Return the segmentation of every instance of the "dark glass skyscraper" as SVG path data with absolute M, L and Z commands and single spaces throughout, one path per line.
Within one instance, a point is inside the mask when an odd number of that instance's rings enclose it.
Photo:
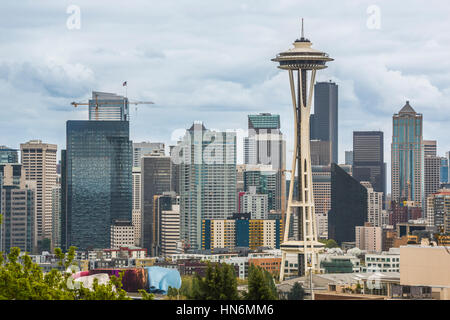
M 364 181 L 370 182 L 375 192 L 383 192 L 383 198 L 386 194 L 386 165 L 384 162 L 384 136 L 382 131 L 353 131 L 353 177 L 360 182 Z
M 132 143 L 129 139 L 129 121 L 67 121 L 66 181 L 67 185 L 66 207 L 67 223 L 67 247 L 72 245 L 81 250 L 92 248 L 109 248 L 111 226 L 115 220 L 123 220 L 132 221 Z
M 338 86 L 335 82 L 318 82 L 315 84 L 314 95 L 314 113 L 310 117 L 310 139 L 315 140 L 330 141 L 332 153 L 331 158 L 331 162 L 338 163 Z
M 161 210 L 155 204 L 159 195 L 171 191 L 172 179 L 171 173 L 172 169 L 171 158 L 167 156 L 159 155 L 153 156 L 145 156 L 141 158 L 141 197 L 142 205 L 141 203 L 143 232 L 143 247 L 147 249 L 148 254 L 152 256 L 158 255 L 159 251 L 159 238 L 160 222 L 159 218 Z M 170 210 L 170 208 L 166 208 L 162 210 Z
M 339 166 L 333 163 L 331 166 L 331 209 L 328 214 L 328 239 L 334 239 L 339 245 L 343 242 L 351 242 L 355 241 L 355 227 L 364 225 L 367 220 L 367 211 L 368 207 L 367 198 L 367 189 L 360 184 L 357 180 L 352 177 Z

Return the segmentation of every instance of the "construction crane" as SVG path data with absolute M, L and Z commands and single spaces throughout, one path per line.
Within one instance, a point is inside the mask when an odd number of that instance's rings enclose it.
M 97 97 L 96 95 L 95 106 L 95 119 L 98 120 L 98 115 L 99 105 L 110 104 L 117 104 L 117 102 L 110 101 L 98 102 Z M 154 102 L 148 101 L 128 101 L 128 104 L 132 104 L 136 105 L 141 104 L 154 104 Z M 88 106 L 90 105 L 89 102 L 71 102 L 71 105 L 75 106 L 73 107 L 84 106 Z

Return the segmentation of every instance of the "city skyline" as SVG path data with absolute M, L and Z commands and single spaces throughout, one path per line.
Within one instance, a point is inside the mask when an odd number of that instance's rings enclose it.
M 438 140 L 438 156 L 450 150 L 450 141 L 445 134 L 445 123 L 450 119 L 445 104 L 450 91 L 442 69 L 423 64 L 425 53 L 439 59 L 446 54 L 446 35 L 433 32 L 442 27 L 442 17 L 448 4 L 426 8 L 413 1 L 407 8 L 386 2 L 379 2 L 381 29 L 369 29 L 366 22 L 372 15 L 366 12 L 371 3 L 349 3 L 342 5 L 301 2 L 284 1 L 278 5 L 268 3 L 264 6 L 251 2 L 229 2 L 215 6 L 204 6 L 196 13 L 199 3 L 188 6 L 171 3 L 129 8 L 124 11 L 116 4 L 110 8 L 100 1 L 95 4 L 80 0 L 81 29 L 68 29 L 65 22 L 69 17 L 66 4 L 30 5 L 25 8 L 16 4 L 3 4 L 11 13 L 20 10 L 22 17 L 41 15 L 38 20 L 22 21 L 20 27 L 2 12 L 6 27 L 16 37 L 3 39 L 4 50 L 1 55 L 0 89 L 8 104 L 16 106 L 14 113 L 8 108 L 0 108 L 0 132 L 5 140 L 2 144 L 15 148 L 32 137 L 63 147 L 64 121 L 87 119 L 87 108 L 72 108 L 70 101 L 88 101 L 92 91 L 112 92 L 135 99 L 155 101 L 156 105 L 146 105 L 130 107 L 131 127 L 130 138 L 134 141 L 148 140 L 165 142 L 167 146 L 176 142 L 172 136 L 174 130 L 184 130 L 195 120 L 202 120 L 207 126 L 218 130 L 246 129 L 246 115 L 267 112 L 279 114 L 287 145 L 292 145 L 293 134 L 290 121 L 289 100 L 285 86 L 286 76 L 272 68 L 269 58 L 274 50 L 283 50 L 300 32 L 299 16 L 305 17 L 305 35 L 326 51 L 337 57 L 335 64 L 318 76 L 317 81 L 335 81 L 339 86 L 339 162 L 344 164 L 344 152 L 351 149 L 353 130 L 380 130 L 384 132 L 386 172 L 390 172 L 389 144 L 392 130 L 388 120 L 408 99 L 416 111 L 424 115 L 424 139 Z M 423 24 L 410 17 L 420 9 L 423 18 L 430 26 L 421 26 L 421 32 L 412 32 Z M 165 22 L 157 19 L 167 16 L 170 10 L 182 19 Z M 317 28 L 325 22 L 337 32 L 330 36 L 327 28 Z M 242 141 L 238 140 L 238 163 L 242 163 Z M 351 51 L 346 43 L 351 30 L 352 34 Z M 49 52 L 47 36 L 54 39 Z M 127 37 L 131 29 L 138 37 Z M 282 17 L 268 12 L 284 12 Z M 12 49 L 26 54 L 10 54 Z M 128 82 L 128 93 L 121 84 Z M 291 150 L 287 149 L 287 160 L 291 158 Z M 127 25 L 126 32 L 122 30 L 123 23 Z M 389 174 L 386 188 L 390 189 Z M 24 128 L 20 133 L 13 128 Z M 369 119 L 360 124 L 360 118 Z M 215 68 L 204 67 L 213 63 Z

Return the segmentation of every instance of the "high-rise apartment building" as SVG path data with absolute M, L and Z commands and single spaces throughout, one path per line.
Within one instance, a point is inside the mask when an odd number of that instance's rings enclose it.
M 321 238 L 327 239 L 328 235 L 328 213 L 331 208 L 331 165 L 325 166 L 312 166 L 313 193 L 314 199 L 316 219 L 317 233 L 318 237 Z
M 328 214 L 328 239 L 334 239 L 339 245 L 343 242 L 351 242 L 355 241 L 355 227 L 363 225 L 367 220 L 367 189 L 360 184 L 357 180 L 352 177 L 341 167 L 333 163 L 331 166 L 331 209 Z
M 423 176 L 424 184 L 424 196 L 423 207 L 424 217 L 427 210 L 427 199 L 429 195 L 434 193 L 438 191 L 440 186 L 440 178 L 441 158 L 434 155 L 425 155 L 424 158 Z
M 431 227 L 438 226 L 438 231 L 442 230 L 447 233 L 450 232 L 450 224 L 449 226 L 450 218 L 450 190 L 444 189 L 429 195 L 427 199 L 427 225 Z
M 382 228 L 373 226 L 371 223 L 365 223 L 365 226 L 355 226 L 355 237 L 356 247 L 369 253 L 382 253 Z
M 62 196 L 62 202 L 66 202 L 62 210 L 65 216 L 62 226 L 62 233 L 65 237 L 62 241 L 65 247 L 75 246 L 80 250 L 91 248 L 111 248 L 111 227 L 115 221 L 132 221 L 132 143 L 129 139 L 129 121 L 67 121 L 67 148 L 65 154 L 62 154 Z
M 375 227 L 383 227 L 382 215 L 383 193 L 374 191 L 370 182 L 362 181 L 361 183 L 367 190 L 368 207 L 367 220 L 368 223 Z
M 25 172 L 26 180 L 36 181 L 36 201 L 37 219 L 36 223 L 37 237 L 38 244 L 45 238 L 51 240 L 52 236 L 52 190 L 57 184 L 56 162 L 57 160 L 57 145 L 44 143 L 40 140 L 32 140 L 20 145 L 21 151 L 21 160 L 23 168 Z
M 52 190 L 52 238 L 51 240 L 52 248 L 61 248 L 61 186 L 57 184 Z
M 26 181 L 22 165 L 17 163 L 13 164 L 0 164 L 0 211 L 2 215 L 2 222 L 0 225 L 0 251 L 8 253 L 12 247 L 19 247 L 23 252 L 34 253 L 37 247 L 36 226 L 36 181 Z
M 142 246 L 141 242 L 142 230 L 142 212 L 141 207 L 142 203 L 141 182 L 141 167 L 132 167 L 132 186 L 133 190 L 132 195 L 132 223 L 134 227 L 135 245 L 138 246 Z
M 167 210 L 162 210 L 161 217 L 161 255 L 165 256 L 169 256 L 178 253 L 178 249 L 177 245 L 180 240 L 180 206 L 177 204 L 172 204 L 171 208 Z
M 172 179 L 171 175 L 172 169 L 170 156 L 159 155 L 143 156 L 141 162 L 141 205 L 142 215 L 143 233 L 142 237 L 143 241 L 143 247 L 147 249 L 148 254 L 154 256 L 158 254 L 159 250 L 159 221 L 158 216 L 159 210 L 157 206 L 155 206 L 155 196 L 161 195 L 165 192 L 170 192 Z
M 406 200 L 413 201 L 415 206 L 422 206 L 423 184 L 422 174 L 423 158 L 423 119 L 422 114 L 416 113 L 407 100 L 405 105 L 398 113 L 393 115 L 393 133 L 391 149 L 391 168 L 392 172 L 391 191 L 392 201 Z
M 92 99 L 89 100 L 89 120 L 96 121 L 129 121 L 129 103 L 128 98 L 113 93 L 97 92 L 93 91 L 92 94 Z
M 338 86 L 335 82 L 316 82 L 314 89 L 314 113 L 310 117 L 310 139 L 313 140 L 330 141 L 332 151 L 331 158 L 331 162 L 338 163 Z
M 366 181 L 370 182 L 374 191 L 383 193 L 383 200 L 386 193 L 386 163 L 384 163 L 384 136 L 382 131 L 354 131 L 353 134 L 353 177 L 360 182 L 362 181 Z
M 251 219 L 268 219 L 268 194 L 257 194 L 256 187 L 252 186 L 254 187 L 250 187 L 250 191 L 245 193 L 242 197 L 241 211 L 244 213 L 251 213 Z
M 244 191 L 249 193 L 252 188 L 256 188 L 256 194 L 264 194 L 268 196 L 268 208 L 269 212 L 273 211 L 282 212 L 282 197 L 280 193 L 282 189 L 280 184 L 281 180 L 280 178 L 281 172 L 276 170 L 272 170 L 272 167 L 267 165 L 247 165 L 246 170 L 243 174 L 244 182 Z
M 226 219 L 236 212 L 236 134 L 231 132 L 220 132 L 207 130 L 203 124 L 196 121 L 186 133 L 172 158 L 176 164 L 180 164 L 180 207 L 182 239 L 187 247 L 195 250 L 201 248 L 201 231 L 203 219 Z
M 111 249 L 118 249 L 122 247 L 133 247 L 135 242 L 134 230 L 134 226 L 133 226 L 131 221 L 127 220 L 123 221 L 119 220 L 115 220 L 111 226 Z

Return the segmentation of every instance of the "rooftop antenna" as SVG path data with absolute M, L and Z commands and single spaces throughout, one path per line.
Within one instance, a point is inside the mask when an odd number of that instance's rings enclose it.
M 302 24 L 301 33 L 301 39 L 304 39 L 304 20 L 302 17 L 301 22 L 302 20 L 301 26 Z

